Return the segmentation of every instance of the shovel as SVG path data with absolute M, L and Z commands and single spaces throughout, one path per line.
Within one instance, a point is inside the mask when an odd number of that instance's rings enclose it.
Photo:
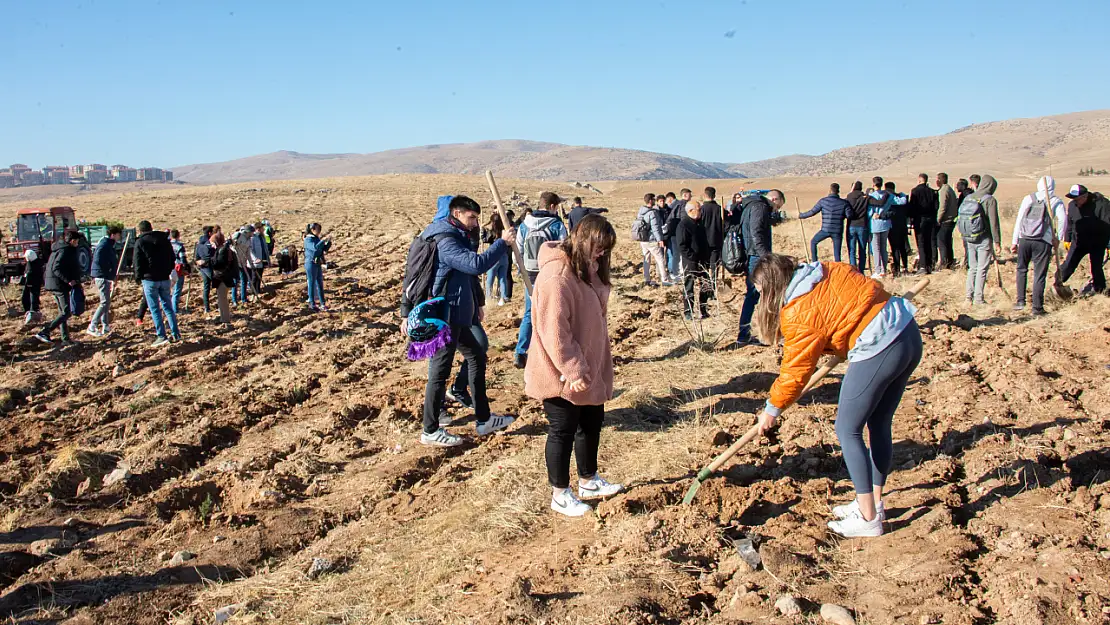
M 743 436 L 698 473 L 683 499 L 682 504 L 690 504 L 700 488 L 701 484 L 759 434 L 759 425 L 755 424 Z M 799 395 L 799 400 L 836 367 L 843 361 L 839 357 L 833 356 L 819 369 L 814 373 Z M 926 277 L 917 282 L 910 290 L 903 295 L 904 299 L 911 300 L 929 285 L 930 278 Z M 787 406 L 782 409 L 784 411 L 791 406 Z

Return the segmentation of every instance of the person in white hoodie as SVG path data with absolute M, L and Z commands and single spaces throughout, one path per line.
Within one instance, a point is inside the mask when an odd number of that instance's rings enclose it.
M 1045 315 L 1043 303 L 1049 265 L 1058 240 L 1053 224 L 1053 215 L 1066 215 L 1066 208 L 1062 200 L 1055 196 L 1055 180 L 1050 176 L 1044 176 L 1038 182 L 1038 191 L 1023 198 L 1016 217 L 1012 240 L 1011 252 L 1017 254 L 1017 296 L 1014 311 L 1025 310 L 1029 264 L 1033 263 L 1034 277 L 1032 300 L 1032 311 L 1034 315 Z

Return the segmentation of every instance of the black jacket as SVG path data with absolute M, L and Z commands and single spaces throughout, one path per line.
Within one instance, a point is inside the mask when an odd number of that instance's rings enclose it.
M 1090 196 L 1085 205 L 1081 208 L 1077 206 L 1074 200 L 1070 202 L 1067 210 L 1069 225 L 1065 239 L 1069 242 L 1087 244 L 1091 243 L 1105 247 L 1110 237 L 1110 200 L 1100 193 L 1096 192 L 1089 192 Z
M 77 248 L 69 245 L 62 239 L 58 239 L 51 245 L 51 252 L 47 262 L 44 274 L 44 287 L 47 291 L 67 293 L 71 290 L 70 282 L 80 281 L 83 273 L 80 263 Z
M 772 252 L 771 217 L 773 210 L 768 200 L 762 195 L 746 196 L 742 203 L 743 208 L 742 231 L 745 248 L 749 256 L 761 257 Z
M 133 259 L 136 282 L 140 283 L 145 280 L 156 281 L 168 280 L 175 264 L 175 255 L 168 236 L 164 231 L 152 231 L 139 236 L 135 246 Z
M 701 221 L 705 229 L 710 248 L 712 250 L 719 250 L 723 247 L 724 235 L 724 227 L 722 213 L 722 208 L 715 200 L 707 200 L 701 204 Z
M 587 216 L 593 214 L 599 214 L 608 212 L 608 209 L 604 208 L 593 208 L 581 206 L 571 210 L 567 218 L 568 222 L 568 230 L 573 230 L 580 221 Z
M 677 244 L 684 266 L 694 271 L 702 271 L 708 266 L 710 258 L 710 250 L 703 216 L 701 220 L 694 220 L 687 213 L 679 222 L 676 231 Z
M 936 221 L 939 207 L 939 196 L 937 191 L 929 187 L 925 182 L 915 187 L 911 192 L 907 208 L 908 215 L 915 226 L 926 221 Z
M 46 263 L 41 257 L 36 257 L 35 260 L 25 264 L 23 280 L 22 285 L 33 290 L 42 289 L 44 282 L 44 271 Z
M 214 281 L 218 284 L 222 282 L 226 287 L 233 287 L 240 268 L 233 244 L 229 241 L 225 241 L 225 244 L 214 252 L 210 257 L 209 273 Z
M 865 192 L 853 190 L 849 192 L 845 199 L 851 205 L 851 212 L 848 217 L 849 221 L 849 227 L 869 227 L 868 204 L 868 196 Z

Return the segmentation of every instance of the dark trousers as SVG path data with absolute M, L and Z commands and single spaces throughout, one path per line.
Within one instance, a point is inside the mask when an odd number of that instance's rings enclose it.
M 40 311 L 41 286 L 36 287 L 24 286 L 22 293 L 22 304 L 24 313 L 31 312 L 36 312 Z
M 909 252 L 908 245 L 909 239 L 907 230 L 892 228 L 889 233 L 889 243 L 891 248 L 892 258 L 892 272 L 897 275 L 909 271 Z
M 927 273 L 931 273 L 935 263 L 935 253 L 934 248 L 936 244 L 935 238 L 936 222 L 931 219 L 924 219 L 915 224 L 915 237 L 918 250 L 919 265 L 918 270 Z
M 703 314 L 707 314 L 706 306 L 710 292 L 706 289 L 710 286 L 704 282 L 709 280 L 709 275 L 703 269 L 699 268 L 698 269 L 686 270 L 684 278 L 684 308 L 687 313 L 695 314 L 694 304 L 696 301 L 698 305 L 697 312 Z M 703 284 L 698 284 L 700 279 Z
M 938 255 L 936 258 L 939 269 L 954 269 L 957 265 L 954 253 L 953 232 L 955 228 L 955 222 L 945 222 L 939 224 L 936 234 L 936 242 L 938 250 Z
M 1089 257 L 1094 290 L 1102 293 L 1106 288 L 1106 280 L 1103 265 L 1107 247 L 1107 240 L 1087 241 L 1076 241 L 1071 245 L 1064 263 L 1061 267 L 1060 282 L 1067 282 L 1076 270 L 1084 257 Z
M 69 334 L 67 322 L 71 314 L 69 300 L 69 291 L 64 292 L 52 292 L 59 309 L 59 315 L 52 321 L 43 327 L 42 334 L 49 336 L 52 331 L 60 327 L 62 340 L 69 340 Z
M 588 479 L 596 475 L 600 433 L 604 418 L 604 406 L 577 406 L 561 397 L 543 400 L 543 407 L 549 423 L 545 454 L 549 483 L 556 488 L 568 488 L 570 484 L 569 472 L 571 451 L 574 450 L 579 478 Z
M 811 257 L 814 262 L 818 261 L 817 247 L 818 243 L 828 239 L 833 239 L 834 262 L 841 262 L 842 232 L 830 232 L 823 229 L 816 233 L 810 243 L 811 249 Z
M 486 392 L 486 369 L 487 361 L 486 350 L 471 326 L 451 326 L 451 342 L 432 357 L 429 362 L 429 371 L 423 410 L 423 427 L 425 433 L 433 433 L 439 429 L 438 418 L 444 404 L 447 384 L 456 351 L 460 351 L 466 360 L 469 384 L 474 402 L 477 422 L 483 423 L 489 419 L 490 413 L 489 401 Z
M 755 309 L 758 304 L 760 299 L 760 295 L 759 291 L 755 289 L 754 284 L 751 280 L 751 276 L 760 258 L 759 256 L 749 256 L 748 265 L 748 272 L 745 277 L 746 287 L 745 297 L 742 305 L 738 336 L 738 342 L 745 342 L 751 338 L 751 320 L 754 314 Z
M 262 290 L 262 278 L 264 267 L 250 268 L 253 291 L 257 294 L 261 294 Z
M 467 392 L 469 384 L 469 366 L 467 361 L 464 357 L 452 386 L 452 390 L 460 392 Z M 474 325 L 471 329 L 483 352 L 488 354 L 488 337 L 481 325 Z
M 1053 252 L 1052 245 L 1042 240 L 1023 239 L 1019 240 L 1017 259 L 1017 304 L 1025 305 L 1026 298 L 1029 264 L 1033 263 L 1034 275 L 1032 299 L 1033 311 L 1039 313 L 1044 311 L 1044 294 L 1046 286 L 1049 265 Z
M 202 300 L 204 312 L 209 314 L 210 310 L 210 292 L 213 287 L 213 280 L 209 276 L 202 272 L 201 271 L 202 287 Z

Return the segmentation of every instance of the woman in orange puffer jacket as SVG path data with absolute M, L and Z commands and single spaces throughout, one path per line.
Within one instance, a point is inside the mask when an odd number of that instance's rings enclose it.
M 754 326 L 761 341 L 768 344 L 784 343 L 781 371 L 759 420 L 763 432 L 773 427 L 780 412 L 795 402 L 815 370 L 822 354 L 831 353 L 850 362 L 842 381 L 835 428 L 857 496 L 853 502 L 832 509 L 837 519 L 829 523 L 829 528 L 846 537 L 882 535 L 885 512 L 882 503 L 882 490 L 892 466 L 892 420 L 908 381 L 922 358 L 922 339 L 913 315 L 916 310 L 908 300 L 888 294 L 877 281 L 867 278 L 850 265 L 838 263 L 799 263 L 794 258 L 773 254 L 763 257 L 754 269 L 752 280 L 761 294 Z M 866 424 L 869 432 L 870 451 L 863 441 L 863 429 Z

